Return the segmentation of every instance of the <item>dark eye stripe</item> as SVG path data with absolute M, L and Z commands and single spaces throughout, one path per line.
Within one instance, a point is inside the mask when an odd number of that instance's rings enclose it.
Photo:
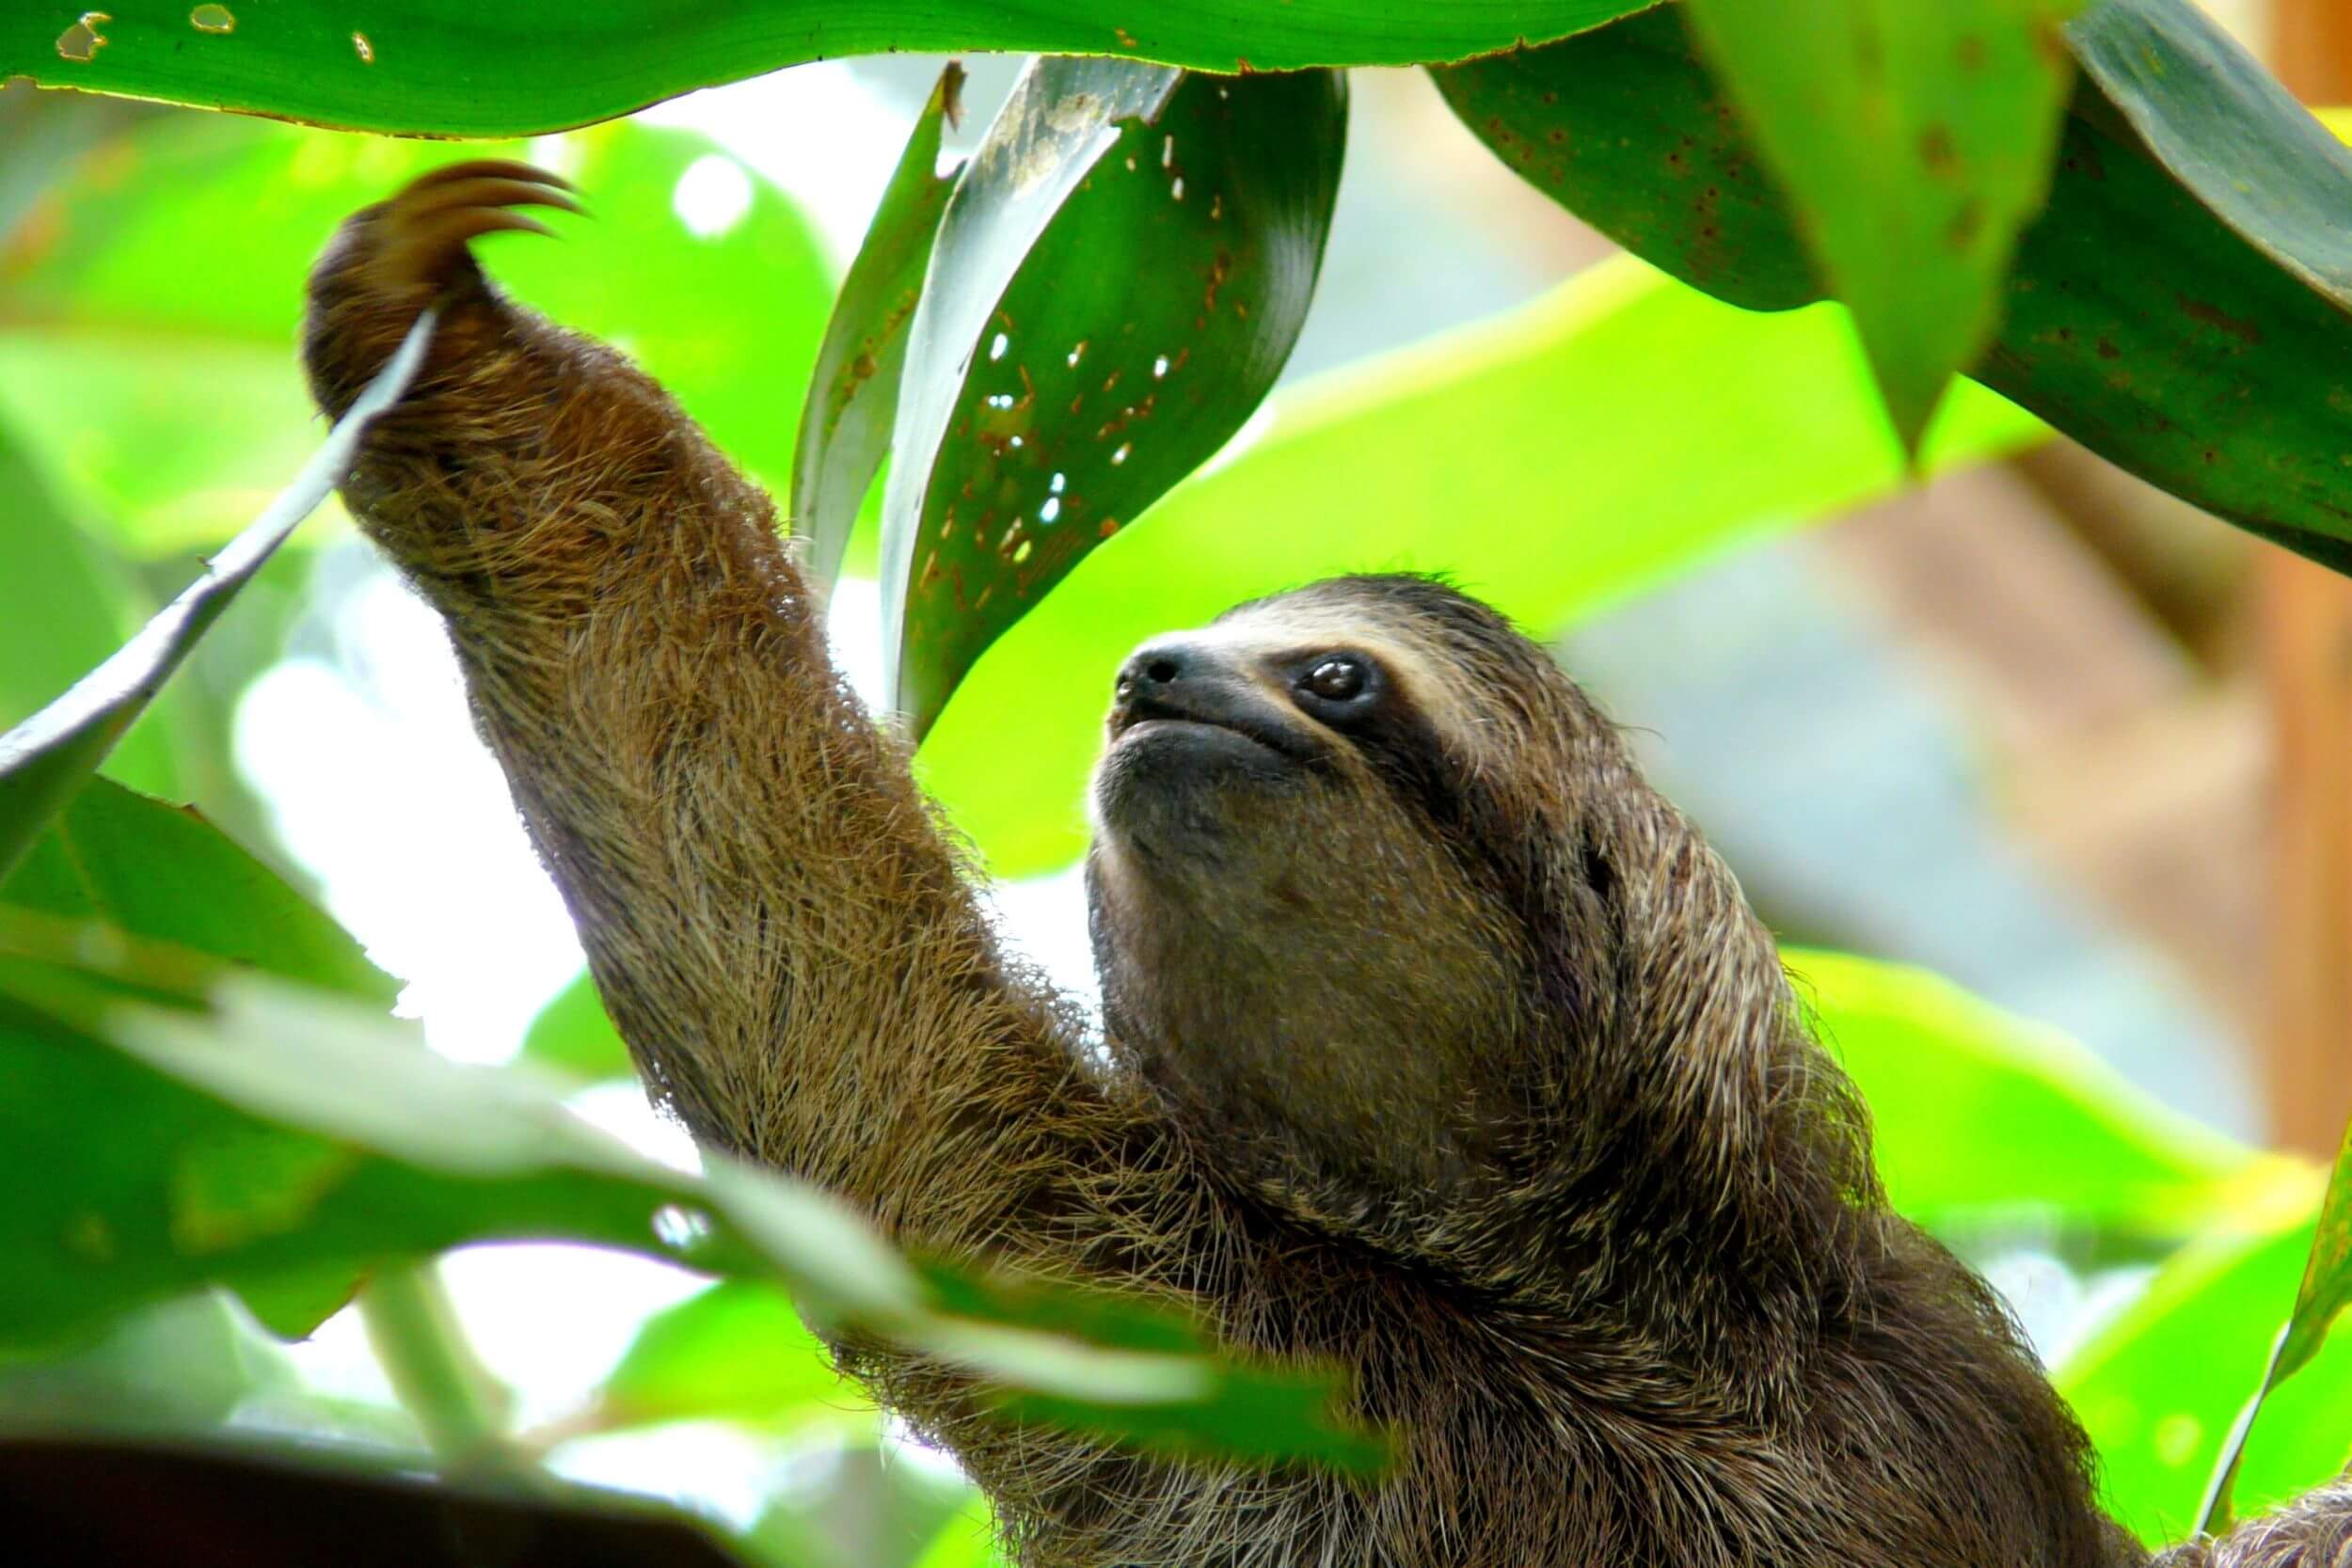
M 1436 829 L 1450 835 L 1461 826 L 1465 779 L 1447 756 L 1435 727 L 1421 710 L 1397 692 L 1383 711 L 1351 731 L 1348 736 L 1382 781 Z

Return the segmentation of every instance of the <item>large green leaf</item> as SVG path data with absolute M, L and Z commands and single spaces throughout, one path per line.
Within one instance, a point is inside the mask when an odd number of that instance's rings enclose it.
M 103 486 L 87 499 L 181 541 L 217 508 L 184 521 L 195 492 L 271 484 L 281 472 L 243 454 L 299 436 L 310 417 L 298 375 L 290 369 L 310 263 L 342 219 L 437 164 L 526 148 L 458 149 L 338 135 L 237 119 L 175 116 L 113 141 L 94 158 L 106 174 L 63 186 L 42 244 L 13 259 L 0 291 L 0 406 L 9 407 L 53 450 L 72 454 L 66 477 Z M 780 495 L 787 494 L 794 434 L 777 412 L 780 397 L 806 383 L 834 289 L 813 228 L 790 202 L 696 134 L 615 124 L 537 149 L 579 182 L 596 218 L 568 225 L 564 245 L 485 245 L 485 262 L 501 289 L 564 324 L 617 343 L 659 378 L 721 445 Z M 716 198 L 700 211 L 690 198 L 699 190 Z
M 445 0 L 252 0 L 229 6 L 233 29 L 207 32 L 185 8 L 123 8 L 82 27 L 70 8 L 22 5 L 0 12 L 0 79 L 22 72 L 38 82 L 361 129 L 473 136 L 527 135 L 617 116 L 679 93 L 815 59 L 875 53 L 972 51 L 1117 55 L 1226 72 L 1452 60 L 1590 27 L 1655 0 L 1295 0 L 1269 6 L 1244 0 L 1030 0 L 1015 8 L 992 0 L 727 0 L 685 8 L 668 0 L 511 0 L 501 7 Z
M 2330 1331 L 2352 1299 L 2352 1128 L 2348 1128 L 2319 1212 L 2292 1313 L 2241 1418 L 2220 1454 L 2199 1527 L 2218 1531 L 2231 1516 L 2235 1483 L 2251 1433 L 2261 1431 L 2266 1437 L 2287 1422 L 2276 1418 L 2256 1423 L 2270 1411 L 2278 1387 L 2318 1359 Z M 2352 1419 L 2332 1432 L 2330 1452 L 2352 1446 Z
M 2054 30 L 2081 0 L 1686 0 L 1689 18 L 1799 214 L 1823 274 L 1853 314 L 1894 420 L 1906 444 L 1915 444 L 1950 378 L 1976 360 L 1993 333 L 2000 289 L 2018 229 L 2043 198 L 2071 69 Z
M 57 699 L 0 736 L 0 879 L 14 869 L 51 817 L 78 791 L 209 627 L 269 556 L 344 476 L 367 422 L 399 397 L 422 358 L 434 325 L 430 310 L 421 315 L 393 357 L 361 393 L 300 475 L 249 528 L 223 549 L 201 576 L 119 649 Z
M 1269 404 L 1266 434 L 1226 465 L 1178 487 L 1147 516 L 1089 557 L 1068 590 L 1045 599 L 977 663 L 919 756 L 925 780 L 1001 876 L 1026 875 L 1070 863 L 1086 843 L 1081 799 L 1117 664 L 1146 637 L 1209 619 L 1240 600 L 1336 572 L 1370 569 L 1446 570 L 1540 635 L 1734 542 L 1866 501 L 1900 484 L 1904 471 L 1847 320 L 1833 308 L 1770 316 L 1731 309 L 1629 260 L 1600 266 L 1537 306 L 1327 377 Z M 1964 389 L 1944 412 L 1929 444 L 1929 467 L 1982 459 L 2038 440 L 2042 428 L 1996 398 Z M 1019 714 L 1019 744 L 1006 745 L 1006 715 Z
M 2080 71 L 2043 213 L 2020 236 L 1995 339 L 1970 373 L 2122 467 L 2230 520 L 2338 569 L 2352 568 L 2352 467 L 2344 464 L 2341 408 L 2352 404 L 2352 257 L 2340 220 L 2352 202 L 2352 156 L 2187 0 L 2103 0 L 2063 31 Z M 1645 258 L 1736 303 L 1779 307 L 1815 296 L 1795 224 L 1669 8 L 1555 44 L 1434 72 L 1459 116 L 1525 178 Z
M 1929 1226 L 1947 1228 L 2025 1212 L 2057 1214 L 2072 1225 L 2164 1241 L 2183 1237 L 2225 1213 L 2240 1196 L 2302 1173 L 2300 1162 L 2268 1160 L 2158 1104 L 2069 1037 L 2000 1010 L 1921 970 L 1832 953 L 1804 950 L 1788 956 L 1790 967 L 1818 1019 L 1821 1036 L 1863 1090 L 1875 1126 L 1881 1172 L 1895 1206 Z
M 882 529 L 884 648 L 896 662 L 895 702 L 918 736 L 929 728 L 971 661 L 1091 550 L 1214 453 L 1258 405 L 1289 355 L 1311 300 L 1336 192 L 1343 137 L 1344 83 L 1335 72 L 1222 79 L 1101 61 L 1046 59 L 1030 67 L 951 198 L 912 333 Z
M 792 477 L 791 528 L 803 543 L 803 570 L 826 593 L 834 585 L 862 504 L 889 449 L 910 329 L 954 177 L 936 172 L 944 123 L 960 115 L 961 65 L 946 66 L 914 131 L 839 291 L 802 413 Z
M 1171 1339 L 1165 1320 L 1123 1304 L 1032 1287 L 1011 1289 L 901 1260 L 830 1196 L 711 1154 L 700 1178 L 656 1166 L 564 1110 L 560 1085 L 524 1069 L 469 1068 L 440 1059 L 378 1012 L 321 993 L 225 974 L 216 955 L 143 940 L 115 927 L 0 907 L 0 1164 L 16 1199 L 0 1212 L 0 1354 L 43 1351 L 91 1334 L 133 1308 L 210 1283 L 254 1290 L 486 1240 L 537 1238 L 614 1246 L 723 1274 L 781 1281 L 819 1322 L 892 1338 L 976 1371 L 1021 1416 L 1057 1419 L 1136 1443 L 1162 1444 L 1172 1428 L 1218 1453 L 1263 1454 L 1273 1433 L 1291 1452 L 1359 1467 L 1377 1461 L 1379 1445 L 1331 1424 L 1332 1384 L 1307 1371 L 1268 1371 L 1208 1358 L 1197 1338 Z
M 2292 1302 L 2312 1242 L 2312 1182 L 2275 1187 L 2267 1203 L 2249 1204 L 2231 1229 L 2219 1230 L 2166 1262 L 2144 1295 L 2060 1365 L 2056 1379 L 2097 1447 L 2106 1503 L 2119 1518 L 2153 1544 L 2181 1540 L 2193 1528 L 2215 1461 L 2249 1394 L 2261 1381 L 2277 1327 Z M 2290 1498 L 2340 1472 L 2352 1433 L 2352 1339 L 2326 1345 L 2301 1375 L 2275 1391 L 2249 1442 L 2239 1475 L 2239 1497 L 2248 1512 Z

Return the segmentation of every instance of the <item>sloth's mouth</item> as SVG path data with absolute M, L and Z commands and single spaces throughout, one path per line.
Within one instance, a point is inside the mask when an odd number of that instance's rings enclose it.
M 1311 738 L 1295 731 L 1270 716 L 1218 696 L 1193 693 L 1183 700 L 1139 696 L 1120 705 L 1112 714 L 1109 729 L 1114 746 L 1185 730 L 1222 732 L 1292 761 L 1311 761 L 1317 751 Z

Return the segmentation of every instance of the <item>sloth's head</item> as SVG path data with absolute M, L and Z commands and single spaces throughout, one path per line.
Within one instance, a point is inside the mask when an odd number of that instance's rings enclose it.
M 1088 873 L 1109 1032 L 1176 1111 L 1264 1148 L 1261 1164 L 1349 1187 L 1431 1189 L 1486 1180 L 1575 1088 L 1578 1051 L 1613 1045 L 1632 988 L 1643 984 L 1694 878 L 1716 884 L 1698 912 L 1710 922 L 1744 923 L 1736 889 L 1680 819 L 1640 782 L 1612 727 L 1542 650 L 1491 609 L 1441 583 L 1409 576 L 1340 578 L 1236 608 L 1204 628 L 1150 641 L 1119 670 L 1092 800 L 1096 836 Z

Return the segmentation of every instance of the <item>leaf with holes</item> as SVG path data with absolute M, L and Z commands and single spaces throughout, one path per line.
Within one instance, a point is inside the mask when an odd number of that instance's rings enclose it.
M 792 467 L 791 529 L 804 542 L 803 569 L 821 591 L 831 593 L 862 505 L 889 446 L 911 326 L 953 179 L 936 173 L 944 123 L 959 119 L 962 69 L 952 61 L 945 70 L 909 140 L 857 255 L 843 280 L 810 383 Z
M 907 387 L 884 510 L 885 647 L 897 655 L 896 703 L 921 735 L 982 650 L 1089 552 L 1217 451 L 1259 404 L 1289 355 L 1311 296 L 1338 182 L 1345 108 L 1343 79 L 1327 72 L 1228 79 L 1186 75 L 1158 104 L 1140 89 L 1119 106 L 1098 100 L 1097 62 L 1047 61 L 1032 66 L 952 198 L 908 356 Z M 1035 187 L 1046 167 L 1067 195 L 1046 223 Z
M 197 9 L 222 13 L 228 25 L 198 26 L 187 6 L 121 7 L 78 15 L 73 4 L 0 6 L 0 79 L 22 73 L 40 83 L 359 129 L 473 137 L 542 133 L 624 115 L 668 97 L 808 61 L 865 54 L 990 52 L 1123 56 L 1210 71 L 1241 72 L 1454 60 L 1591 27 L 1656 0 L 1348 0 L 1343 4 L 1234 5 L 1233 0 L 742 0 L 717 6 L 680 6 L 674 0 L 234 0 Z
M 1904 475 L 1847 319 L 1830 306 L 1768 315 L 1730 309 L 1628 258 L 1598 265 L 1533 306 L 1320 378 L 1270 401 L 1263 434 L 1231 461 L 1175 488 L 1140 527 L 1123 530 L 1083 566 L 1084 592 L 1050 595 L 977 666 L 918 757 L 924 782 L 1002 877 L 1028 875 L 1068 864 L 1085 849 L 1084 791 L 1116 668 L 1143 639 L 1210 619 L 1238 601 L 1338 573 L 1371 569 L 1446 572 L 1542 637 L 1714 551 L 1885 495 Z M 1984 459 L 2041 439 L 2044 428 L 1998 398 L 1967 387 L 1948 402 L 1930 440 L 1929 467 Z M 1004 743 L 1007 713 L 1021 715 L 1021 744 Z M 1344 518 L 1344 527 L 1294 526 L 1299 518 Z
M 2352 406 L 2352 245 L 2340 216 L 2352 203 L 2352 155 L 2188 0 L 2104 0 L 2067 24 L 2063 36 L 2080 70 L 2044 210 L 2020 236 L 1997 335 L 1969 372 L 2126 469 L 2256 533 L 2341 571 L 2352 571 L 2352 480 L 2342 411 Z M 1432 72 L 1459 117 L 1525 179 L 1644 258 L 1736 304 L 1780 309 L 1818 297 L 1792 213 L 1683 31 L 1677 8 L 1662 8 L 1552 45 Z

